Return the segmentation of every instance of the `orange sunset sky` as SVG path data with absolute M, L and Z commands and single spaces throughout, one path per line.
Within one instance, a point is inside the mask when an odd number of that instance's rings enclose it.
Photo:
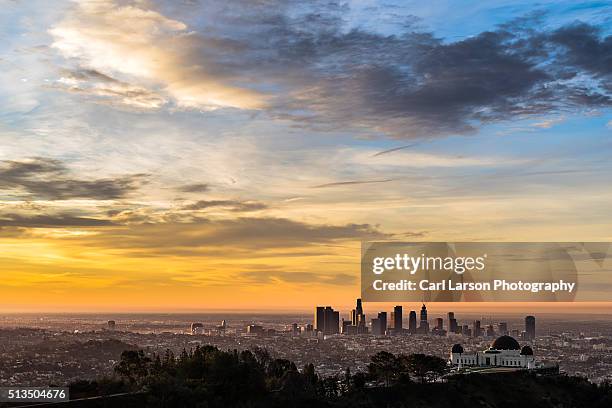
M 0 1 L 0 312 L 188 311 L 223 310 L 310 311 L 317 303 L 348 309 L 359 295 L 360 244 L 368 240 L 437 241 L 612 241 L 612 163 L 611 70 L 603 56 L 611 45 L 604 14 L 557 5 L 536 18 L 528 3 L 497 11 L 479 1 L 461 11 L 409 1 L 395 5 L 350 1 L 341 7 L 333 2 L 199 2 L 85 0 L 49 2 Z M 454 310 L 585 312 L 610 313 L 609 304 L 452 304 Z M 431 305 L 442 310 L 452 306 Z

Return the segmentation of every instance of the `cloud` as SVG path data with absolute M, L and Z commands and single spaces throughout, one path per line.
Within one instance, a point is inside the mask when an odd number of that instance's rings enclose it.
M 547 129 L 551 128 L 556 125 L 565 121 L 565 117 L 563 116 L 559 116 L 561 117 L 547 119 L 540 122 L 535 123 L 530 126 L 535 127 L 537 127 L 543 129 Z
M 80 69 L 78 70 L 66 71 L 62 77 L 57 81 L 57 86 L 68 92 L 97 97 L 99 101 L 104 101 L 108 103 L 119 103 L 133 108 L 150 109 L 156 109 L 166 104 L 167 100 L 157 93 L 140 86 L 136 86 L 116 79 L 91 69 Z
M 349 224 L 341 225 L 311 224 L 290 219 L 269 217 L 263 218 L 242 217 L 234 219 L 215 219 L 195 218 L 188 222 L 161 222 L 109 227 L 94 236 L 90 236 L 78 238 L 86 244 L 104 247 L 109 246 L 115 249 L 131 251 L 137 254 L 143 251 L 152 256 L 157 252 L 180 255 L 185 250 L 190 256 L 194 256 L 194 251 L 205 253 L 213 248 L 225 248 L 229 258 L 232 252 L 247 249 L 251 251 L 250 256 L 255 256 L 252 251 L 269 249 L 296 248 L 333 244 L 344 241 L 359 241 L 365 239 L 388 239 L 392 236 L 383 232 L 376 227 L 369 224 Z
M 599 28 L 585 23 L 575 24 L 548 31 L 539 29 L 537 18 L 523 18 L 519 24 L 507 24 L 458 41 L 442 39 L 409 23 L 393 35 L 382 34 L 367 28 L 348 26 L 349 6 L 323 1 L 307 3 L 289 0 L 253 3 L 234 0 L 229 7 L 213 1 L 205 1 L 176 8 L 177 19 L 146 7 L 154 3 L 99 1 L 80 1 L 74 11 L 50 30 L 54 40 L 53 47 L 83 70 L 95 71 L 111 79 L 89 78 L 94 85 L 77 87 L 92 92 L 112 94 L 128 103 L 159 105 L 155 95 L 163 93 L 179 107 L 203 109 L 222 107 L 265 110 L 271 117 L 318 129 L 365 129 L 404 139 L 476 132 L 481 125 L 514 118 L 610 106 L 611 37 L 602 37 Z M 179 18 L 199 14 L 202 18 L 189 26 Z
M 602 37 L 601 29 L 586 23 L 580 22 L 579 22 L 560 28 L 550 34 L 550 39 L 552 43 L 562 46 L 564 49 L 559 62 L 565 62 L 568 66 L 585 70 L 591 73 L 596 77 L 603 79 L 602 84 L 606 87 L 608 91 L 612 91 L 612 86 L 609 81 L 612 74 L 612 36 Z
M 202 183 L 196 183 L 192 184 L 189 184 L 180 186 L 176 189 L 179 191 L 189 193 L 195 193 L 206 192 L 210 190 L 210 186 L 208 184 Z
M 267 284 L 280 282 L 300 284 L 347 285 L 351 285 L 355 283 L 356 277 L 352 275 L 342 273 L 332 274 L 326 274 L 310 272 L 296 272 L 268 270 L 262 270 L 260 271 L 250 271 L 239 274 L 237 278 L 252 283 Z
M 136 2 L 124 5 L 108 0 L 81 0 L 67 17 L 49 30 L 54 39 L 52 46 L 67 58 L 78 62 L 80 68 L 94 70 L 108 77 L 119 75 L 162 90 L 172 97 L 178 106 L 199 109 L 212 109 L 222 107 L 231 107 L 247 109 L 259 109 L 264 103 L 265 95 L 247 87 L 235 84 L 235 78 L 219 69 L 214 60 L 208 61 L 207 49 L 222 49 L 233 46 L 230 39 L 202 37 L 188 29 L 184 23 L 167 17 Z M 126 84 L 118 85 L 119 98 L 126 99 L 124 95 Z M 136 92 L 143 85 L 135 85 L 132 91 Z M 134 102 L 134 98 L 130 97 L 126 101 Z
M 370 184 L 385 183 L 393 181 L 393 179 L 383 179 L 381 180 L 365 180 L 361 181 L 357 180 L 350 181 L 336 182 L 328 183 L 312 186 L 312 188 L 325 188 L 332 187 L 347 186 L 365 184 Z
M 139 187 L 145 181 L 146 175 L 138 174 L 113 178 L 106 178 L 90 180 L 77 179 L 70 177 L 70 170 L 60 161 L 55 159 L 38 157 L 19 161 L 3 161 L 0 167 L 0 188 L 11 191 L 13 195 L 46 200 L 62 200 L 80 198 L 99 200 L 107 200 L 124 198 Z
M 95 227 L 113 225 L 109 220 L 86 217 L 75 216 L 67 214 L 45 215 L 31 215 L 9 214 L 0 214 L 0 227 L 12 227 L 35 228 L 70 227 Z
M 269 208 L 265 204 L 257 202 L 249 201 L 225 200 L 201 200 L 192 204 L 186 205 L 181 209 L 188 210 L 202 210 L 217 207 L 227 208 L 232 211 L 237 212 L 242 212 L 255 211 L 264 209 Z

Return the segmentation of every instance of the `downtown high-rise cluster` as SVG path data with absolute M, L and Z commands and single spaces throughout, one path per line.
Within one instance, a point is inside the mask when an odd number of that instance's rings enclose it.
M 436 318 L 432 327 L 429 322 L 427 307 L 423 303 L 417 320 L 417 313 L 414 309 L 409 312 L 408 319 L 408 327 L 404 328 L 403 321 L 403 307 L 399 305 L 395 306 L 389 317 L 386 311 L 377 312 L 376 317 L 370 319 L 369 325 L 364 313 L 361 299 L 357 299 L 355 309 L 351 310 L 349 319 L 340 319 L 340 312 L 335 310 L 330 306 L 317 306 L 315 312 L 313 330 L 323 335 L 343 334 L 347 335 L 368 334 L 380 336 L 388 336 L 408 334 L 427 334 L 444 336 L 450 333 L 471 337 L 492 337 L 496 335 L 511 335 L 526 341 L 534 341 L 536 333 L 534 316 L 526 316 L 524 330 L 513 329 L 510 333 L 507 322 L 500 322 L 495 326 L 491 324 L 483 327 L 480 320 L 473 320 L 471 326 L 467 324 L 459 324 L 454 312 L 448 312 L 446 326 L 443 318 Z

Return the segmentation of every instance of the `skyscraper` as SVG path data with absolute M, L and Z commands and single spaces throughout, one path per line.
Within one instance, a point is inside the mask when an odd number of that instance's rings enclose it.
M 381 335 L 383 335 L 386 333 L 387 329 L 387 312 L 379 312 L 378 314 L 378 318 L 380 326 Z
M 356 314 L 359 315 L 363 315 L 362 300 L 361 298 L 358 298 L 356 302 Z
M 339 328 L 340 320 L 338 311 L 334 311 L 331 306 L 326 306 L 324 310 L 324 325 L 323 334 L 335 334 L 339 333 Z
M 429 326 L 427 316 L 427 309 L 425 305 L 426 304 L 423 304 L 421 309 L 420 316 L 420 322 L 418 331 L 422 334 L 426 334 L 429 333 Z
M 324 332 L 325 330 L 325 308 L 320 306 L 317 306 L 315 311 L 314 322 L 314 330 L 320 332 Z
M 456 333 L 457 331 L 457 320 L 455 319 L 454 312 L 448 312 L 448 329 L 449 333 Z
M 360 334 L 367 332 L 365 316 L 363 312 L 362 301 L 359 297 L 356 303 L 356 308 L 351 311 L 351 325 L 356 327 L 355 332 Z M 354 331 L 352 329 L 348 332 L 353 333 Z
M 329 334 L 338 334 L 340 331 L 340 316 L 339 311 L 333 311 L 332 316 L 332 318 L 331 327 L 329 328 L 330 332 Z
M 394 307 L 393 318 L 392 317 L 393 322 L 393 326 L 396 333 L 399 334 L 402 332 L 403 328 L 403 311 L 402 306 L 398 305 Z
M 500 322 L 498 325 L 498 329 L 499 335 L 507 335 L 508 333 L 507 323 L 505 322 Z
M 371 326 L 372 334 L 375 335 L 382 335 L 382 333 L 380 321 L 378 318 L 373 318 L 375 319 L 371 319 Z
M 428 320 L 427 313 L 427 309 L 425 305 L 426 304 L 423 304 L 421 310 L 420 314 L 420 318 L 421 322 L 426 321 Z
M 324 334 L 335 334 L 339 333 L 340 327 L 340 319 L 338 311 L 334 311 L 332 307 L 328 306 L 324 307 L 318 306 L 315 311 L 315 317 L 314 326 L 315 330 Z
M 531 341 L 535 340 L 536 334 L 536 328 L 535 317 L 533 316 L 526 316 L 525 319 L 525 327 L 526 339 L 527 341 Z
M 416 311 L 410 311 L 409 316 L 409 332 L 413 334 L 417 332 L 417 324 Z

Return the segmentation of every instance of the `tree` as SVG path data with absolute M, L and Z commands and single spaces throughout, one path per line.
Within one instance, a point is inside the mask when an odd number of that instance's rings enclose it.
M 276 359 L 271 361 L 268 367 L 268 374 L 273 377 L 277 378 L 281 378 L 288 372 L 293 372 L 298 371 L 294 363 L 288 360 L 284 359 Z
M 379 380 L 384 380 L 385 386 L 389 386 L 392 379 L 397 378 L 400 371 L 401 367 L 397 358 L 394 354 L 384 351 L 380 351 L 371 357 L 371 362 L 368 366 L 368 370 L 373 377 Z
M 354 390 L 358 390 L 360 391 L 364 389 L 366 384 L 366 376 L 363 372 L 359 372 L 352 376 L 352 385 Z
M 352 387 L 352 383 L 351 378 L 352 378 L 350 369 L 348 366 L 345 371 L 344 378 L 342 385 L 341 391 L 343 394 L 348 392 L 350 391 Z
M 143 350 L 136 351 L 134 350 L 130 350 L 122 352 L 120 361 L 115 368 L 115 372 L 121 376 L 129 380 L 132 384 L 145 378 L 149 374 L 150 366 L 152 362 L 150 358 L 145 355 Z
M 448 369 L 446 361 L 438 357 L 422 354 L 412 354 L 408 356 L 400 356 L 399 360 L 402 367 L 401 370 L 406 371 L 418 378 L 420 382 L 424 383 L 430 380 L 436 381 L 435 380 L 446 373 Z

